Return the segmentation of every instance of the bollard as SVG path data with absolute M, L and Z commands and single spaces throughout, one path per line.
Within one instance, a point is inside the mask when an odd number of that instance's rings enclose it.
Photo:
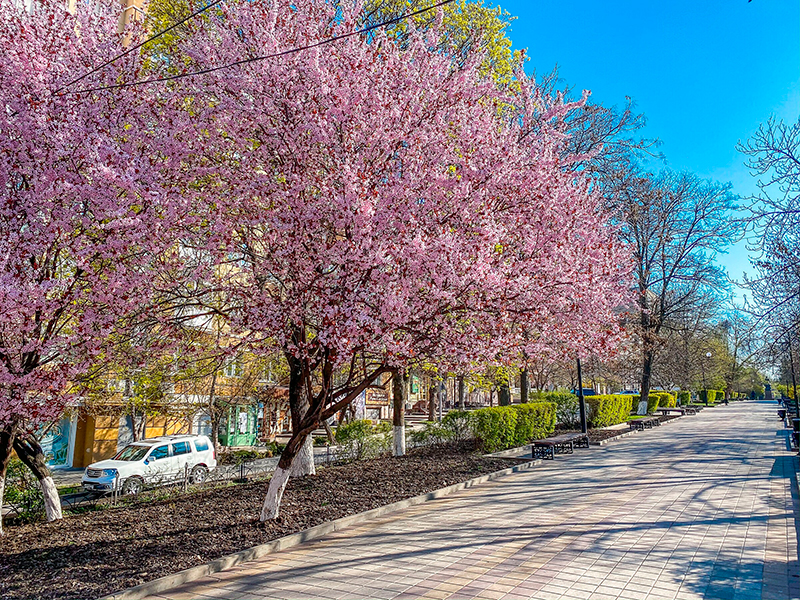
M 183 490 L 184 494 L 186 492 L 188 488 L 189 474 L 189 466 L 186 462 L 184 471 Z

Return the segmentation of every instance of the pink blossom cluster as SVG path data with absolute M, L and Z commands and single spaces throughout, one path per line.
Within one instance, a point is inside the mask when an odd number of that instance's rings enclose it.
M 70 399 L 70 384 L 96 359 L 111 335 L 130 333 L 130 326 L 170 284 L 183 286 L 204 274 L 176 263 L 198 261 L 214 271 L 213 297 L 226 296 L 232 330 L 259 351 L 285 350 L 305 359 L 322 354 L 336 367 L 365 352 L 389 367 L 425 359 L 456 366 L 478 361 L 513 362 L 526 355 L 604 354 L 612 349 L 618 333 L 616 308 L 626 302 L 629 273 L 628 257 L 588 179 L 568 168 L 577 158 L 565 152 L 564 119 L 576 106 L 547 98 L 520 69 L 515 89 L 501 89 L 481 74 L 479 52 L 458 63 L 437 45 L 438 30 L 407 31 L 401 39 L 381 30 L 296 53 L 155 85 L 56 95 L 58 85 L 120 51 L 115 17 L 103 11 L 64 12 L 61 3 L 46 0 L 29 16 L 8 0 L 0 0 L 0 195 L 0 425 L 22 418 L 38 422 L 56 417 Z M 314 0 L 229 0 L 212 15 L 192 22 L 192 32 L 151 60 L 145 73 L 140 53 L 133 53 L 85 79 L 88 87 L 209 68 L 320 41 L 357 28 L 359 7 Z
M 393 366 L 421 359 L 457 366 L 476 361 L 517 361 L 522 353 L 568 355 L 580 351 L 602 355 L 613 347 L 618 332 L 616 308 L 626 302 L 629 266 L 626 253 L 588 179 L 567 168 L 578 158 L 565 153 L 564 118 L 579 105 L 546 98 L 521 70 L 517 75 L 519 90 L 502 89 L 480 74 L 481 54 L 475 53 L 462 65 L 437 48 L 438 30 L 413 31 L 399 40 L 381 30 L 272 60 L 259 61 L 181 81 L 175 92 L 202 101 L 193 105 L 205 143 L 188 161 L 209 181 L 210 212 L 226 223 L 228 249 L 242 266 L 227 289 L 237 299 L 239 329 L 303 357 L 325 352 L 338 365 L 349 363 L 356 352 L 366 352 Z M 191 69 L 209 69 L 258 54 L 269 54 L 336 36 L 357 28 L 357 12 L 339 12 L 330 2 L 240 2 L 226 2 L 220 19 L 205 21 L 177 51 L 191 58 Z
M 76 380 L 83 375 L 124 321 L 147 306 L 155 282 L 154 270 L 170 263 L 169 253 L 186 195 L 169 186 L 168 163 L 152 146 L 153 126 L 161 116 L 155 104 L 139 94 L 121 93 L 78 97 L 53 93 L 58 84 L 119 53 L 118 8 L 98 6 L 72 16 L 61 2 L 35 2 L 32 13 L 15 1 L 0 0 L 0 179 L 0 426 L 33 426 L 58 417 L 74 396 Z M 98 78 L 111 83 L 134 72 L 136 64 L 124 59 L 110 65 Z M 159 141 L 169 139 L 159 130 Z

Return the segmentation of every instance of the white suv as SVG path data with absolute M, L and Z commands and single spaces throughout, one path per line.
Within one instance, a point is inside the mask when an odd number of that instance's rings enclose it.
M 85 471 L 82 480 L 82 485 L 87 491 L 105 492 L 114 490 L 116 484 L 123 494 L 136 494 L 146 485 L 156 485 L 165 484 L 181 480 L 188 471 L 191 483 L 202 483 L 206 478 L 209 471 L 215 469 L 217 464 L 214 448 L 207 436 L 197 435 L 174 435 L 142 440 L 128 445 L 113 458 L 91 464 Z

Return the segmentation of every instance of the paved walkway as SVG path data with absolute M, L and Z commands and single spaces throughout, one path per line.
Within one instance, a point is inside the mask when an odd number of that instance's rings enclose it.
M 738 403 L 701 412 L 600 448 L 580 451 L 541 466 L 373 521 L 177 588 L 162 596 L 175 599 L 415 599 L 631 599 L 773 599 L 800 598 L 796 523 L 797 491 L 791 482 L 798 458 L 788 451 L 786 433 L 779 430 L 775 403 Z

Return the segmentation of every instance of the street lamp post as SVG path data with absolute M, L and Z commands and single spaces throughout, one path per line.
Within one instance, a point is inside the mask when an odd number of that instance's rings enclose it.
M 581 426 L 582 433 L 586 434 L 588 432 L 586 411 L 584 393 L 583 395 L 582 374 L 580 358 L 578 356 L 577 361 L 578 396 Z
M 701 368 L 703 380 L 703 384 L 705 399 L 705 405 L 708 406 L 708 391 L 706 382 L 705 371 L 705 361 L 701 361 Z M 704 355 L 707 360 L 711 358 L 713 353 L 708 352 Z

